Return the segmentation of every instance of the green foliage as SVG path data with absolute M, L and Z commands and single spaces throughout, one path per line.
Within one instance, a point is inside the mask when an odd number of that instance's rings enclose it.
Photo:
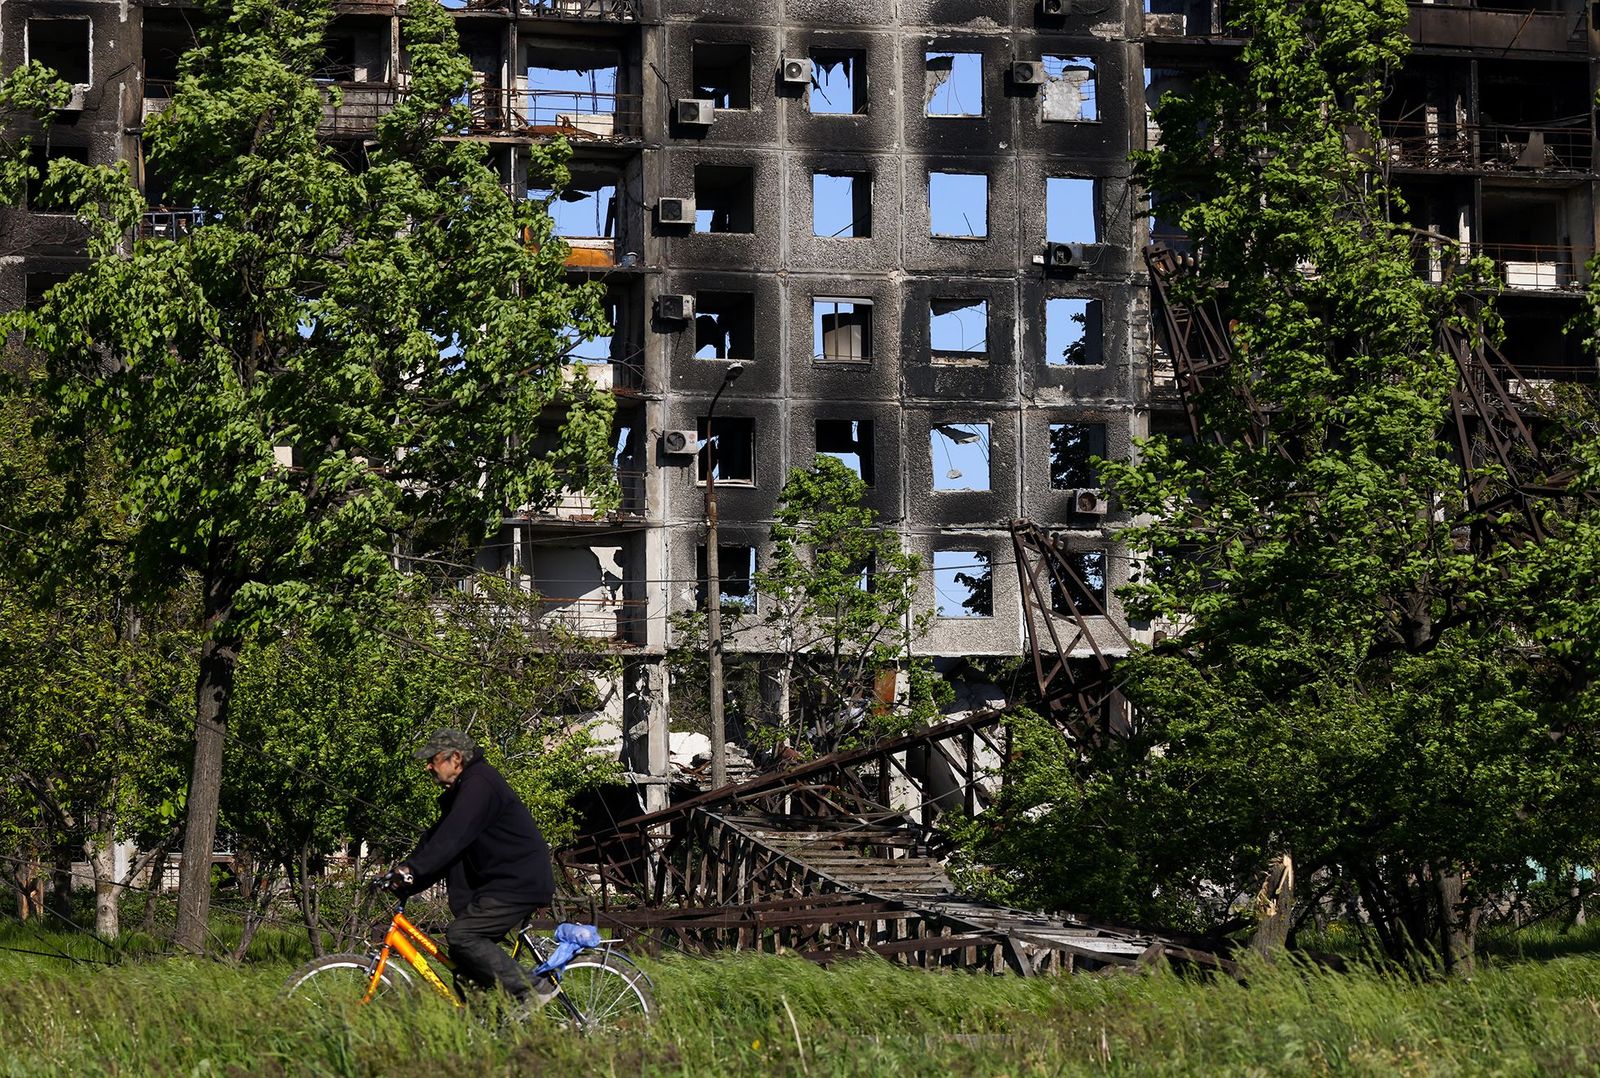
M 1591 1001 L 1600 990 L 1600 960 L 1593 955 L 1495 966 L 1470 979 L 1423 983 L 1365 970 L 1339 974 L 1285 965 L 1252 969 L 1249 984 L 1182 979 L 1163 971 L 1148 976 L 1023 978 L 929 972 L 866 959 L 823 969 L 791 957 L 731 956 L 715 960 L 672 958 L 648 963 L 662 1014 L 650 1028 L 612 1037 L 580 1037 L 554 1023 L 491 1031 L 432 999 L 328 1014 L 278 996 L 291 965 L 281 961 L 233 967 L 212 963 L 129 963 L 110 970 L 0 951 L 0 1012 L 7 1036 L 0 1043 L 0 1069 L 10 1073 L 166 1073 L 260 1068 L 270 1059 L 292 1074 L 373 1074 L 428 1069 L 444 1073 L 523 1072 L 770 1075 L 1357 1074 L 1365 1075 L 1574 1074 L 1595 1070 L 1600 1029 Z M 42 938 L 8 923 L 0 925 L 0 947 L 55 948 L 92 960 L 105 954 L 64 937 Z
M 926 662 L 911 655 L 915 643 L 925 632 L 932 613 L 914 610 L 922 560 L 903 550 L 895 534 L 880 527 L 876 512 L 865 504 L 866 488 L 861 478 L 836 459 L 822 454 L 809 468 L 792 470 L 780 495 L 770 534 L 772 547 L 755 575 L 756 609 L 737 609 L 724 616 L 730 650 L 762 653 L 767 675 L 777 681 L 776 696 L 788 704 L 769 708 L 746 732 L 755 743 L 771 748 L 785 743 L 799 751 L 826 752 L 843 744 L 869 740 L 932 722 L 950 691 Z M 688 643 L 672 656 L 677 680 L 699 682 L 703 623 L 697 616 L 679 620 L 678 635 Z M 882 693 L 879 684 L 902 670 L 906 681 L 898 692 Z
M 1157 111 L 1164 142 L 1136 160 L 1157 211 L 1189 232 L 1201 270 L 1178 284 L 1179 301 L 1215 307 L 1230 327 L 1236 356 L 1198 406 L 1207 439 L 1155 438 L 1141 444 L 1136 461 L 1103 463 L 1101 472 L 1139 523 L 1122 534 L 1144 562 L 1122 597 L 1130 617 L 1166 627 L 1173 639 L 1128 659 L 1120 671 L 1141 723 L 1132 741 L 1105 747 L 1078 776 L 1050 778 L 1047 761 L 1066 747 L 1029 733 L 997 819 L 969 824 L 965 839 L 996 866 L 997 885 L 1030 902 L 1161 924 L 1221 920 L 1273 855 L 1292 852 L 1303 891 L 1320 871 L 1359 893 L 1392 954 L 1409 952 L 1440 928 L 1433 878 L 1464 870 L 1469 909 L 1538 860 L 1590 849 L 1595 832 L 1590 725 L 1573 713 L 1570 738 L 1550 736 L 1564 677 L 1548 659 L 1588 621 L 1592 547 L 1583 524 L 1549 547 L 1467 544 L 1468 520 L 1459 469 L 1442 437 L 1457 373 L 1438 336 L 1468 290 L 1486 287 L 1475 265 L 1434 286 L 1419 275 L 1403 207 L 1371 155 L 1384 76 L 1406 56 L 1406 6 L 1394 0 L 1246 0 L 1229 8 L 1246 41 L 1240 63 L 1201 77 L 1187 97 L 1166 96 Z M 1551 609 L 1525 574 L 1536 564 L 1583 594 L 1545 642 Z
M 549 221 L 534 204 L 513 205 L 477 143 L 445 139 L 465 122 L 456 94 L 471 76 L 447 14 L 433 4 L 414 5 L 403 25 L 412 69 L 408 95 L 382 123 L 366 169 L 359 169 L 317 140 L 323 97 L 314 79 L 328 10 L 319 2 L 218 4 L 185 63 L 172 103 L 146 126 L 150 166 L 180 203 L 205 208 L 196 228 L 177 238 L 143 237 L 126 244 L 143 204 L 121 170 L 54 164 L 51 186 L 94 227 L 90 266 L 54 291 L 42 310 L 9 315 L 4 330 L 21 330 L 45 362 L 38 386 L 61 444 L 52 466 L 75 481 L 75 450 L 90 431 L 101 432 L 127 468 L 122 495 L 129 523 L 127 561 L 146 590 L 160 593 L 183 571 L 203 575 L 214 619 L 233 635 L 310 614 L 341 619 L 395 590 L 394 536 L 405 532 L 471 540 L 502 510 L 554 497 L 564 479 L 608 492 L 610 399 L 562 376 L 566 329 L 601 330 L 597 288 L 565 285 L 562 245 L 548 241 Z M 571 405 L 560 438 L 532 438 L 545 407 L 559 399 Z M 274 447 L 293 448 L 296 464 L 281 466 Z

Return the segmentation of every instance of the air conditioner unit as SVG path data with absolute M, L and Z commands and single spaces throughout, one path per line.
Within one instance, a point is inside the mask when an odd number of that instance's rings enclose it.
M 1109 507 L 1109 502 L 1103 490 L 1090 488 L 1081 488 L 1073 491 L 1073 511 L 1080 514 L 1101 515 L 1107 514 Z
M 677 100 L 677 119 L 680 124 L 706 126 L 711 125 L 715 119 L 715 105 L 713 100 L 688 98 Z
M 696 212 L 695 200 L 691 199 L 662 197 L 658 199 L 656 208 L 657 220 L 663 224 L 693 224 Z
M 811 59 L 795 59 L 785 58 L 781 65 L 781 82 L 792 85 L 810 85 L 813 80 L 813 65 Z
M 1071 13 L 1072 9 L 1071 0 L 1040 0 L 1040 8 L 1042 13 L 1047 16 L 1064 16 Z
M 695 311 L 694 296 L 689 294 L 663 294 L 656 299 L 656 312 L 659 319 L 667 321 L 688 322 L 693 319 Z
M 662 435 L 661 447 L 664 454 L 679 456 L 692 456 L 698 453 L 701 447 L 701 440 L 696 430 L 688 429 L 686 430 L 668 430 Z
M 1085 246 L 1081 243 L 1070 243 L 1049 242 L 1045 243 L 1045 265 L 1047 269 L 1082 269 L 1085 264 Z
M 1013 61 L 1010 66 L 1012 82 L 1016 85 L 1043 85 L 1046 81 L 1046 75 L 1043 64 L 1038 61 Z

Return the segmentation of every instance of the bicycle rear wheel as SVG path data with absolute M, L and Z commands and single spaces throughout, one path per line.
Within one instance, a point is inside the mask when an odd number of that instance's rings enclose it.
M 549 1013 L 565 1018 L 582 1032 L 601 1032 L 645 1025 L 655 1017 L 655 1003 L 648 979 L 636 967 L 631 970 L 606 955 L 581 957 L 564 967 L 560 982 L 562 990 L 549 1005 Z
M 307 1000 L 319 1007 L 328 1008 L 353 1006 L 361 1001 L 366 992 L 376 960 L 375 956 L 341 952 L 315 959 L 294 972 L 285 984 L 284 993 L 288 997 Z M 393 997 L 409 992 L 413 982 L 405 972 L 389 963 L 381 975 L 374 999 Z

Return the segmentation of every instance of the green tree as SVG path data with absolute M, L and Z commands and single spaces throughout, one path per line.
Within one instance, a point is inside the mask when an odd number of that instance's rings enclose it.
M 537 598 L 501 579 L 478 578 L 474 596 L 454 588 L 428 591 L 419 586 L 387 631 L 333 651 L 306 633 L 248 647 L 241 662 L 222 801 L 223 819 L 256 879 L 242 882 L 256 897 L 238 953 L 269 910 L 276 879 L 285 879 L 318 954 L 330 932 L 337 951 L 365 929 L 350 887 L 368 873 L 366 866 L 403 855 L 433 818 L 435 788 L 411 753 L 433 728 L 450 724 L 472 733 L 530 807 L 548 839 L 556 845 L 575 833 L 574 799 L 618 775 L 615 757 L 597 752 L 583 715 L 597 706 L 596 682 L 617 672 L 596 643 L 543 627 Z M 352 857 L 342 873 L 328 874 L 330 857 L 347 850 Z
M 53 289 L 41 309 L 8 316 L 0 330 L 21 330 L 43 363 L 37 386 L 60 444 L 54 467 L 77 484 L 75 442 L 96 431 L 127 469 L 122 501 L 131 529 L 121 545 L 135 582 L 157 594 L 188 573 L 199 582 L 206 640 L 200 659 L 177 940 L 182 948 L 201 950 L 230 696 L 240 649 L 250 637 L 296 618 L 355 623 L 398 587 L 397 550 L 477 537 L 506 508 L 541 502 L 565 484 L 609 492 L 610 399 L 562 376 L 568 331 L 593 335 L 603 329 L 597 286 L 569 288 L 563 270 L 564 250 L 539 204 L 511 202 L 478 143 L 458 138 L 471 121 L 460 94 L 472 76 L 449 17 L 435 2 L 412 4 L 401 26 L 409 65 L 406 96 L 380 122 L 364 168 L 317 141 L 325 94 L 314 80 L 331 5 L 324 0 L 210 0 L 197 47 L 186 55 L 172 103 L 145 126 L 149 165 L 179 203 L 198 207 L 196 227 L 178 238 L 136 238 L 142 203 L 125 170 L 53 162 L 47 188 L 89 227 L 89 267 Z M 534 151 L 535 165 L 559 185 L 565 178 L 560 148 Z M 545 408 L 559 400 L 567 406 L 558 437 L 536 437 Z
M 914 608 L 922 560 L 904 551 L 896 534 L 881 527 L 876 512 L 864 504 L 866 488 L 861 478 L 833 457 L 819 456 L 810 468 L 792 470 L 781 493 L 770 534 L 772 549 L 753 579 L 758 600 L 730 618 L 731 648 L 771 656 L 775 702 L 768 721 L 755 723 L 749 733 L 754 741 L 772 748 L 784 742 L 803 752 L 826 752 L 852 741 L 865 741 L 934 721 L 949 690 L 926 662 L 911 653 L 933 615 Z M 680 649 L 677 661 L 681 672 L 696 656 Z M 689 622 L 687 639 L 698 641 L 698 622 Z M 902 671 L 907 677 L 897 691 L 888 683 Z
M 1190 95 L 1165 98 L 1157 111 L 1164 142 L 1137 162 L 1156 205 L 1191 236 L 1200 270 L 1177 284 L 1180 301 L 1217 308 L 1233 330 L 1234 360 L 1198 404 L 1209 439 L 1150 438 L 1134 463 L 1102 465 L 1125 508 L 1145 520 L 1123 535 L 1145 557 L 1141 574 L 1122 596 L 1131 618 L 1166 622 L 1175 638 L 1125 663 L 1126 691 L 1141 711 L 1138 735 L 1053 781 L 1025 780 L 987 833 L 1004 881 L 1037 901 L 1128 916 L 1207 921 L 1223 915 L 1207 895 L 1253 893 L 1252 877 L 1275 854 L 1292 853 L 1302 881 L 1332 879 L 1359 896 L 1386 952 L 1399 957 L 1433 946 L 1453 965 L 1470 962 L 1473 916 L 1487 893 L 1582 838 L 1590 771 L 1582 739 L 1552 740 L 1544 697 L 1553 679 L 1529 647 L 1540 610 L 1519 601 L 1506 582 L 1525 556 L 1519 545 L 1463 542 L 1504 522 L 1468 516 L 1459 470 L 1443 438 L 1456 371 L 1439 342 L 1441 324 L 1476 331 L 1460 314 L 1474 267 L 1436 287 L 1419 276 L 1401 205 L 1370 153 L 1384 78 L 1406 56 L 1406 5 L 1392 0 L 1244 0 L 1230 9 L 1247 40 L 1239 63 L 1201 76 Z

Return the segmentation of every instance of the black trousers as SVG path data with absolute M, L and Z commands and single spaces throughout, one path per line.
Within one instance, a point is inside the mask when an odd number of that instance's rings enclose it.
M 494 898 L 475 898 L 458 917 L 447 926 L 444 933 L 449 956 L 456 965 L 456 979 L 483 988 L 493 988 L 497 981 L 514 998 L 521 1000 L 531 992 L 530 981 L 523 970 L 500 943 L 505 936 L 516 931 L 535 908 L 535 904 L 510 901 Z

